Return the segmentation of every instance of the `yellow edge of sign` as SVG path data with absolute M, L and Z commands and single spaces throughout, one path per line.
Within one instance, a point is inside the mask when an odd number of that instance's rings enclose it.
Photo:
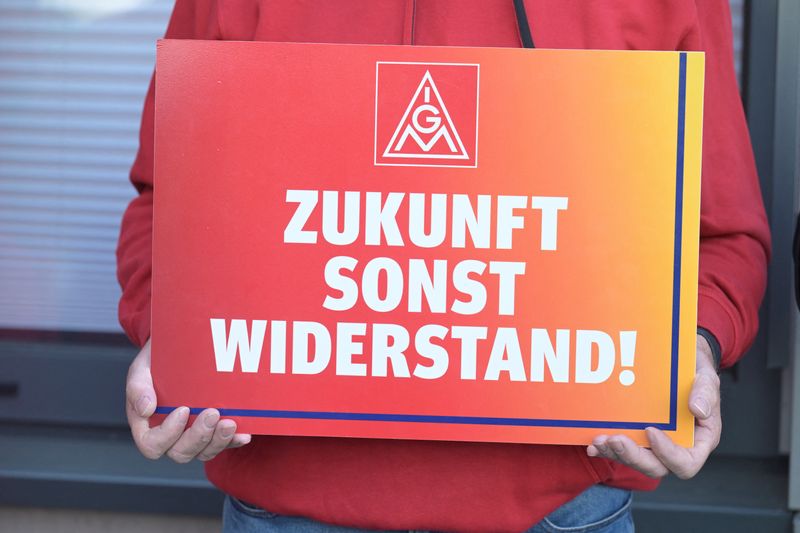
M 689 396 L 696 372 L 696 345 L 698 273 L 699 255 L 699 230 L 701 185 L 703 102 L 705 59 L 704 53 L 687 53 L 685 114 L 683 216 L 681 280 L 681 303 L 680 354 L 678 389 L 677 430 L 673 432 L 668 432 L 675 442 L 681 446 L 690 447 L 694 445 L 694 419 L 688 408 Z

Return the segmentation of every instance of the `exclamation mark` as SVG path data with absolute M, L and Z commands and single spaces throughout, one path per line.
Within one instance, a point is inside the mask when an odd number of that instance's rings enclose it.
M 637 331 L 620 331 L 620 363 L 621 367 L 634 367 L 636 341 Z M 622 385 L 629 386 L 633 384 L 635 380 L 635 373 L 630 369 L 626 368 L 619 373 L 619 380 Z

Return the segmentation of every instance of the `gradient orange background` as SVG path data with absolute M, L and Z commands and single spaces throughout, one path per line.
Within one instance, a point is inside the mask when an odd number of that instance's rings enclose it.
M 158 47 L 156 107 L 155 211 L 152 331 L 153 369 L 159 407 L 176 407 L 279 410 L 662 423 L 669 421 L 678 118 L 679 52 L 576 51 L 291 44 L 165 40 Z M 335 376 L 333 366 L 316 376 L 268 374 L 269 331 L 259 373 L 216 373 L 208 318 L 319 321 L 335 332 L 336 322 L 403 323 L 412 337 L 407 356 L 411 370 L 419 358 L 413 350 L 414 331 L 423 324 L 489 326 L 518 327 L 522 339 L 530 328 L 604 330 L 616 338 L 620 330 L 638 331 L 634 385 L 621 386 L 618 365 L 608 382 L 590 385 L 480 380 L 491 344 L 479 344 L 478 381 L 460 380 L 458 342 L 446 340 L 451 352 L 449 372 L 440 380 L 400 379 L 390 378 Z M 363 236 L 351 246 L 315 245 L 283 244 L 283 231 L 296 206 L 285 202 L 285 189 L 482 194 L 569 197 L 569 208 L 558 216 L 558 251 L 539 251 L 539 211 L 525 210 L 525 229 L 515 231 L 514 250 L 482 250 L 442 247 L 431 249 L 364 246 Z M 377 61 L 477 63 L 480 69 L 477 169 L 374 166 L 376 65 Z M 330 312 L 321 306 L 328 289 L 323 277 L 325 263 L 336 254 L 359 258 L 360 268 L 372 257 L 447 259 L 451 265 L 463 259 L 526 261 L 526 274 L 517 280 L 516 316 L 497 317 L 495 276 L 490 276 L 488 307 L 476 316 L 406 312 L 404 302 L 394 314 L 375 313 L 360 301 L 351 312 Z M 694 373 L 703 77 L 703 54 L 687 53 L 680 301 L 676 442 L 691 445 L 694 422 L 686 406 Z M 625 433 L 645 444 L 643 430 L 238 417 L 239 431 L 272 434 L 585 444 L 598 434 Z M 458 85 L 438 86 L 458 128 Z M 406 202 L 398 217 L 402 233 L 408 217 Z M 320 229 L 319 207 L 308 228 Z M 523 340 L 523 360 L 529 373 L 529 359 Z M 363 352 L 371 353 L 367 336 Z

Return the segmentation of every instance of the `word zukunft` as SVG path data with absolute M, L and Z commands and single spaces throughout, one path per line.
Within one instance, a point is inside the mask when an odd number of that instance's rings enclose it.
M 368 246 L 386 245 L 392 247 L 412 245 L 422 248 L 435 248 L 447 246 L 457 249 L 466 247 L 468 238 L 476 249 L 512 250 L 515 231 L 524 229 L 525 217 L 519 212 L 528 209 L 541 212 L 540 250 L 557 250 L 558 213 L 568 208 L 568 198 L 551 196 L 477 195 L 474 204 L 467 194 L 438 194 L 388 192 L 368 192 L 362 193 L 358 191 L 344 191 L 343 209 L 339 212 L 339 191 L 322 191 L 321 214 L 321 232 L 309 224 L 318 209 L 321 191 L 288 189 L 286 193 L 286 202 L 298 204 L 284 231 L 284 243 L 315 244 L 321 239 L 332 245 L 345 246 L 361 241 Z M 400 212 L 407 214 L 408 226 L 404 229 L 397 223 Z
M 441 378 L 449 372 L 457 372 L 461 380 L 499 380 L 566 383 L 604 383 L 619 369 L 622 385 L 632 385 L 634 378 L 632 370 L 623 369 L 626 352 L 635 353 L 636 331 L 619 331 L 617 340 L 605 331 L 531 328 L 524 330 L 502 327 L 424 325 L 411 332 L 401 324 L 340 322 L 331 327 L 314 321 L 254 320 L 211 318 L 210 323 L 217 372 L 228 372 L 313 375 L 331 372 L 338 376 L 387 377 L 432 380 Z

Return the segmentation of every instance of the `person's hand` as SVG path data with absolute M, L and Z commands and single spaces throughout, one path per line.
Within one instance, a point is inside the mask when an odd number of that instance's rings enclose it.
M 711 349 L 705 338 L 697 335 L 697 370 L 695 379 L 689 398 L 689 409 L 696 418 L 695 427 L 695 440 L 693 448 L 686 448 L 676 445 L 662 430 L 651 427 L 645 429 L 650 445 L 650 449 L 639 446 L 626 436 L 622 435 L 609 436 L 603 435 L 596 437 L 587 449 L 587 455 L 594 457 L 602 457 L 623 463 L 651 477 L 658 478 L 671 473 L 682 479 L 688 479 L 696 475 L 720 441 L 722 423 L 720 409 L 720 381 L 717 374 Z
M 179 463 L 186 463 L 196 458 L 201 461 L 208 461 L 225 449 L 240 447 L 250 442 L 251 436 L 247 434 L 236 434 L 236 423 L 232 420 L 226 419 L 220 420 L 220 413 L 215 409 L 206 409 L 198 415 L 191 427 L 186 428 L 189 417 L 189 408 L 184 406 L 176 409 L 165 418 L 161 425 L 150 428 L 148 418 L 154 414 L 156 406 L 156 398 L 151 375 L 151 356 L 150 343 L 149 339 L 131 364 L 128 372 L 126 384 L 126 414 L 136 446 L 143 455 L 150 459 L 157 459 L 166 454 L 172 460 Z

